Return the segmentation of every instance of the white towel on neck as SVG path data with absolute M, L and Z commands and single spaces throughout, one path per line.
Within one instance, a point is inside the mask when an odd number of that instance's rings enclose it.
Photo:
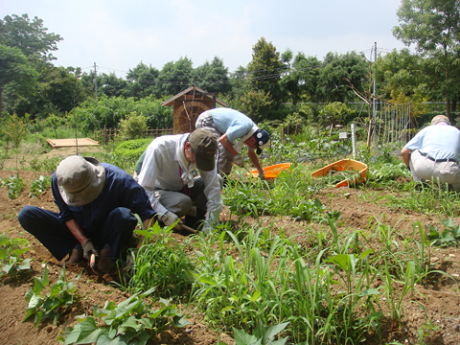
M 180 169 L 181 173 L 181 178 L 184 184 L 191 188 L 194 186 L 194 180 L 196 167 L 196 163 L 189 163 L 186 159 L 184 151 L 185 145 L 186 140 L 189 135 L 188 133 L 181 138 L 180 143 L 176 148 L 176 155 Z

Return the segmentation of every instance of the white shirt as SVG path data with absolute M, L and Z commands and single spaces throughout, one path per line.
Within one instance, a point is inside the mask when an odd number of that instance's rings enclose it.
M 196 164 L 187 162 L 184 155 L 185 143 L 190 134 L 186 134 L 172 135 L 167 135 L 159 137 L 153 140 L 148 147 L 139 176 L 139 184 L 146 190 L 153 208 L 157 213 L 161 215 L 165 214 L 168 210 L 163 206 L 155 195 L 154 187 L 168 191 L 179 191 L 183 189 L 186 184 L 189 187 L 193 187 L 193 178 L 196 174 Z M 206 220 L 219 221 L 219 215 L 223 208 L 220 182 L 216 167 L 211 171 L 198 171 L 205 184 L 204 194 L 207 198 L 207 213 Z

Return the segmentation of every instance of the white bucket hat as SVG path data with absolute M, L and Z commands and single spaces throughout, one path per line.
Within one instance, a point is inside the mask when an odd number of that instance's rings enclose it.
M 98 197 L 104 186 L 106 174 L 105 169 L 99 161 L 92 157 L 70 156 L 60 162 L 56 170 L 56 175 L 60 193 L 65 203 L 70 206 L 80 206 L 85 205 L 93 201 Z

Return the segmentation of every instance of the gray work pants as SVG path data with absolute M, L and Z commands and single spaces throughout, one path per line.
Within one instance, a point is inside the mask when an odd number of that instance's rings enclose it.
M 445 162 L 436 162 L 424 156 L 417 150 L 412 152 L 411 151 L 410 162 L 411 173 L 414 181 L 420 182 L 423 180 L 438 182 L 438 179 L 441 184 L 450 184 L 456 192 L 460 191 L 460 168 L 459 164 L 453 161 Z

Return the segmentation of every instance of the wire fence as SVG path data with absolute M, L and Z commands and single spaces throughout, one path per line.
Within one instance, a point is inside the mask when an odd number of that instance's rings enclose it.
M 410 114 L 411 104 L 395 104 L 383 102 L 377 102 L 375 106 L 373 114 L 374 124 L 374 130 L 372 133 L 372 140 L 374 147 L 383 144 L 395 142 L 400 142 L 407 143 L 413 135 L 415 129 L 412 124 Z

